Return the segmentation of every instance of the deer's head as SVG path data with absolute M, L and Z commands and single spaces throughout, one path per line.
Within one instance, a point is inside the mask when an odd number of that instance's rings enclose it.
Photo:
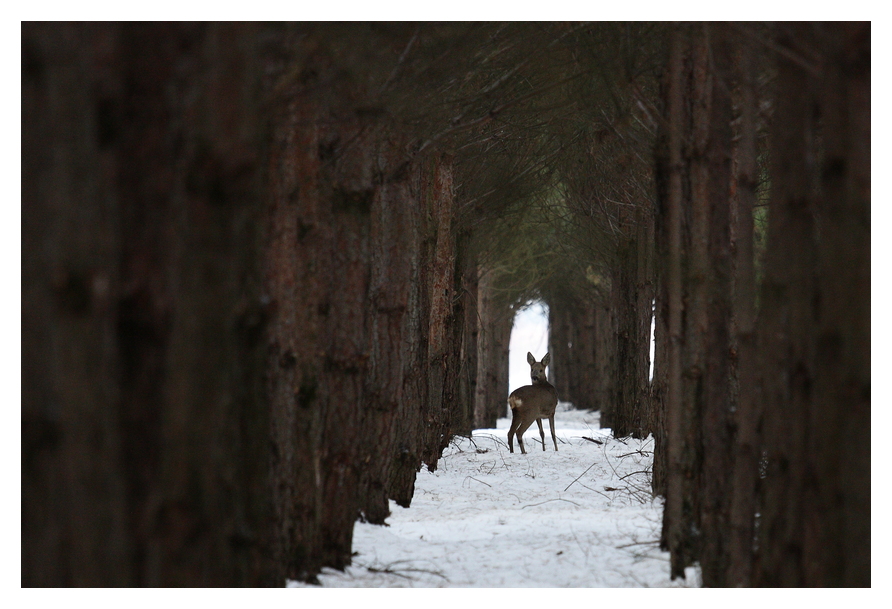
M 547 382 L 546 369 L 550 361 L 550 354 L 548 353 L 542 358 L 541 362 L 537 362 L 534 356 L 528 352 L 527 357 L 528 362 L 531 367 L 531 379 L 533 383 L 542 382 Z

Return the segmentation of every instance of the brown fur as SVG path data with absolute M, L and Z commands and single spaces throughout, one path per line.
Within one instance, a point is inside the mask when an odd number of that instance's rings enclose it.
M 545 437 L 541 418 L 548 418 L 556 452 L 558 450 L 555 430 L 554 415 L 557 404 L 557 393 L 555 388 L 547 381 L 546 368 L 550 361 L 550 356 L 547 352 L 540 363 L 529 352 L 527 358 L 531 368 L 531 376 L 532 384 L 518 388 L 510 394 L 508 401 L 512 414 L 512 421 L 508 434 L 509 450 L 513 453 L 513 437 L 516 436 L 522 453 L 526 453 L 522 439 L 522 435 L 534 421 L 538 424 L 543 447 L 545 451 Z

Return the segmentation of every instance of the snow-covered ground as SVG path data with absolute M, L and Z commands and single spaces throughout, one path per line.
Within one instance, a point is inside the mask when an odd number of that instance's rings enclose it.
M 676 587 L 698 585 L 696 569 L 689 569 L 687 581 L 670 581 L 668 555 L 658 549 L 662 514 L 662 500 L 652 501 L 650 491 L 653 440 L 617 440 L 599 426 L 599 413 L 580 412 L 561 402 L 555 419 L 560 451 L 554 453 L 548 423 L 544 422 L 547 450 L 543 452 L 536 425 L 524 433 L 528 454 L 509 453 L 507 443 L 508 418 L 499 419 L 496 429 L 477 429 L 471 438 L 456 438 L 440 460 L 437 472 L 419 471 L 412 506 L 406 510 L 392 502 L 388 526 L 355 523 L 353 564 L 343 572 L 327 569 L 318 577 L 323 587 L 464 587 L 509 588 L 532 587 Z M 547 309 L 536 302 L 516 315 L 509 348 L 509 390 L 530 383 L 527 350 L 541 361 L 548 347 Z
M 318 578 L 324 587 L 655 587 L 696 585 L 697 574 L 690 568 L 688 581 L 669 581 L 668 554 L 658 550 L 662 502 L 651 500 L 649 480 L 652 458 L 652 440 L 616 440 L 598 426 L 598 414 L 569 410 L 569 405 L 560 404 L 556 422 L 560 451 L 554 452 L 546 421 L 546 449 L 544 453 L 535 425 L 524 435 L 528 454 L 509 453 L 506 438 L 509 419 L 499 419 L 497 429 L 476 430 L 471 438 L 459 438 L 445 451 L 437 472 L 422 471 L 418 474 L 412 507 L 405 509 L 392 503 L 387 527 L 356 523 L 354 533 L 354 561 L 345 571 L 327 570 Z

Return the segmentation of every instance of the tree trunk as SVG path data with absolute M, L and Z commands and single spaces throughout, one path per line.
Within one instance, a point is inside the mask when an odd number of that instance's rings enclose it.
M 23 266 L 23 585 L 253 586 L 276 583 L 269 560 L 268 411 L 263 388 L 263 329 L 265 309 L 260 293 L 262 136 L 258 27 L 251 25 L 158 25 L 30 24 L 23 29 L 23 246 L 37 258 Z
M 650 433 L 649 396 L 650 331 L 653 295 L 650 266 L 649 245 L 652 238 L 647 214 L 639 207 L 635 211 L 636 238 L 625 241 L 620 247 L 611 282 L 612 313 L 616 324 L 614 338 L 614 360 L 616 364 L 615 391 L 610 422 L 615 436 L 620 437 L 630 436 L 642 439 Z
M 480 327 L 478 337 L 478 360 L 477 393 L 475 404 L 475 428 L 495 428 L 497 419 L 507 416 L 508 378 L 508 354 L 510 335 L 513 324 L 513 313 L 507 306 L 501 305 L 493 286 L 493 273 L 481 270 L 479 282 L 479 311 Z
M 427 374 L 429 391 L 425 425 L 425 451 L 422 459 L 431 471 L 436 469 L 437 460 L 451 437 L 451 425 L 452 411 L 458 402 L 459 360 L 463 319 L 461 292 L 462 271 L 456 249 L 456 239 L 452 225 L 454 214 L 453 172 L 454 168 L 452 155 L 442 154 L 433 158 L 429 166 L 430 177 L 422 183 L 424 189 L 422 199 L 433 221 L 432 231 L 435 235 L 430 262 L 430 308 Z
M 704 586 L 727 586 L 730 476 L 733 466 L 732 416 L 730 398 L 730 371 L 731 264 L 730 241 L 731 147 L 732 136 L 731 129 L 732 110 L 729 84 L 732 76 L 730 39 L 723 27 L 710 25 L 704 28 L 711 59 L 709 120 L 709 133 L 705 159 L 708 167 L 708 258 L 709 262 L 707 316 L 708 335 L 706 341 L 702 419 L 702 475 L 699 492 L 702 496 L 700 518 L 702 537 L 700 564 Z
M 86 24 L 23 23 L 22 28 L 22 518 L 22 586 L 133 586 L 140 580 L 134 562 L 133 527 L 129 521 L 128 474 L 124 459 L 126 429 L 119 422 L 121 408 L 117 309 L 122 280 L 118 270 L 122 244 L 117 232 L 121 213 L 113 176 L 120 163 L 111 111 L 120 108 L 123 83 L 118 28 Z M 101 98 L 108 110 L 109 132 L 99 130 Z
M 360 500 L 360 511 L 368 522 L 382 525 L 390 513 L 388 488 L 394 476 L 394 468 L 411 466 L 413 482 L 417 463 L 401 463 L 405 459 L 403 431 L 397 424 L 402 411 L 411 407 L 406 401 L 404 393 L 408 375 L 412 373 L 412 351 L 406 342 L 422 338 L 411 332 L 409 315 L 413 270 L 420 262 L 420 221 L 417 199 L 411 191 L 410 180 L 407 174 L 378 185 L 372 206 L 369 306 L 370 333 L 367 352 L 369 356 L 364 390 L 363 421 L 365 439 L 362 444 L 359 456 L 364 480 Z M 399 162 L 400 146 L 392 146 L 387 138 L 381 138 L 384 144 L 377 161 L 378 166 L 393 167 Z M 408 506 L 414 487 L 414 483 L 408 488 L 392 489 L 399 498 L 400 503 Z M 403 478 L 409 472 L 399 472 L 398 477 Z
M 760 523 L 760 571 L 756 575 L 756 584 L 771 586 L 804 586 L 803 565 L 802 514 L 807 510 L 805 493 L 808 481 L 805 446 L 814 375 L 811 333 L 815 325 L 813 306 L 816 244 L 814 230 L 815 195 L 812 187 L 814 144 L 813 114 L 803 109 L 815 107 L 814 84 L 804 69 L 781 55 L 778 59 L 778 91 L 772 138 L 772 184 L 769 226 L 760 318 L 767 466 Z M 784 46 L 807 41 L 805 34 L 812 26 L 804 24 L 784 27 L 791 34 L 778 40 Z
M 453 428 L 456 434 L 470 436 L 474 428 L 474 416 L 477 388 L 479 323 L 478 318 L 478 285 L 479 281 L 477 259 L 467 246 L 467 234 L 460 242 L 459 251 L 466 253 L 462 263 L 462 293 L 463 322 L 459 390 L 459 408 Z
M 575 408 L 583 410 L 597 410 L 599 406 L 599 388 L 603 383 L 603 379 L 599 378 L 595 365 L 596 348 L 597 340 L 595 322 L 595 306 L 592 301 L 576 297 L 552 295 L 547 297 L 549 312 L 549 351 L 552 355 L 552 369 L 548 376 L 557 389 L 559 400 L 572 403 Z
M 611 310 L 614 322 L 612 351 L 615 370 L 611 408 L 610 426 L 615 437 L 637 436 L 638 425 L 641 421 L 636 421 L 639 405 L 638 387 L 639 388 L 637 348 L 638 344 L 636 297 L 634 286 L 635 266 L 636 258 L 634 254 L 636 249 L 632 242 L 624 242 L 620 247 L 618 258 L 613 269 L 611 281 Z
M 553 299 L 549 299 L 549 346 L 548 351 L 551 355 L 550 382 L 555 386 L 560 400 L 578 404 L 579 398 L 576 393 L 573 381 L 578 373 L 578 363 L 574 357 L 579 344 L 576 340 L 575 323 L 577 316 L 570 310 L 569 303 L 564 302 L 558 303 Z
M 765 586 L 868 586 L 870 582 L 869 444 L 862 438 L 852 445 L 839 438 L 861 437 L 869 422 L 869 25 L 792 24 L 780 27 L 779 46 L 794 52 L 778 55 L 778 99 L 772 139 L 772 198 L 761 312 L 760 347 L 763 352 L 763 370 L 767 467 L 763 488 L 755 584 Z M 817 67 L 797 60 L 803 50 L 818 61 Z M 820 109 L 820 124 L 815 118 L 814 108 Z M 822 146 L 816 141 L 819 127 Z
M 636 349 L 635 356 L 636 360 L 637 396 L 636 401 L 638 408 L 634 416 L 637 437 L 644 438 L 653 433 L 657 424 L 656 415 L 651 397 L 651 339 L 656 287 L 654 263 L 654 217 L 650 208 L 638 207 L 636 211 L 636 268 L 635 277 Z
M 666 496 L 661 547 L 670 552 L 670 573 L 672 578 L 683 577 L 685 568 L 692 563 L 696 555 L 696 541 L 691 538 L 696 510 L 690 483 L 694 474 L 691 434 L 690 396 L 686 394 L 686 387 L 690 382 L 690 373 L 684 370 L 687 347 L 685 323 L 693 323 L 693 317 L 686 318 L 685 265 L 688 259 L 685 211 L 684 207 L 687 200 L 686 180 L 688 169 L 683 153 L 683 144 L 687 139 L 688 110 L 684 103 L 690 75 L 686 60 L 689 55 L 685 28 L 675 25 L 671 32 L 666 110 L 667 122 L 668 169 L 665 214 L 668 257 L 664 278 L 668 309 L 668 375 L 665 400 L 667 465 L 666 482 Z
M 808 506 L 806 558 L 813 561 L 805 576 L 807 585 L 871 587 L 870 367 L 870 175 L 871 76 L 870 71 L 870 23 L 824 25 L 822 40 L 828 55 L 822 94 L 824 157 L 821 178 L 823 195 L 819 209 L 819 318 L 816 353 L 815 398 L 809 449 L 814 458 L 815 501 Z M 839 439 L 858 439 L 851 444 Z
M 759 426 L 761 411 L 757 388 L 757 367 L 755 345 L 755 296 L 754 211 L 758 183 L 756 114 L 758 110 L 755 79 L 754 49 L 745 42 L 739 46 L 736 64 L 736 89 L 738 112 L 735 158 L 735 195 L 732 199 L 733 299 L 733 335 L 737 385 L 735 427 L 735 456 L 731 487 L 731 495 L 728 586 L 750 586 L 755 547 L 755 519 L 760 449 Z

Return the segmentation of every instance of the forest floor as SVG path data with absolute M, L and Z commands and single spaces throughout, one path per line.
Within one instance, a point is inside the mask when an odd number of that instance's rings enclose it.
M 420 471 L 417 477 L 415 495 L 410 508 L 404 509 L 392 502 L 387 527 L 357 522 L 354 531 L 354 563 L 343 572 L 327 569 L 318 577 L 323 587 L 475 587 L 498 588 L 533 587 L 685 587 L 699 585 L 697 569 L 689 567 L 686 580 L 670 581 L 668 553 L 658 550 L 663 500 L 653 500 L 649 489 L 654 440 L 613 439 L 607 430 L 599 430 L 599 414 L 575 410 L 561 403 L 556 418 L 559 452 L 554 452 L 548 424 L 545 420 L 546 446 L 544 453 L 535 424 L 525 434 L 526 454 L 508 452 L 507 440 L 508 419 L 499 419 L 497 428 L 476 430 L 471 438 L 456 438 L 444 452 L 436 472 Z

